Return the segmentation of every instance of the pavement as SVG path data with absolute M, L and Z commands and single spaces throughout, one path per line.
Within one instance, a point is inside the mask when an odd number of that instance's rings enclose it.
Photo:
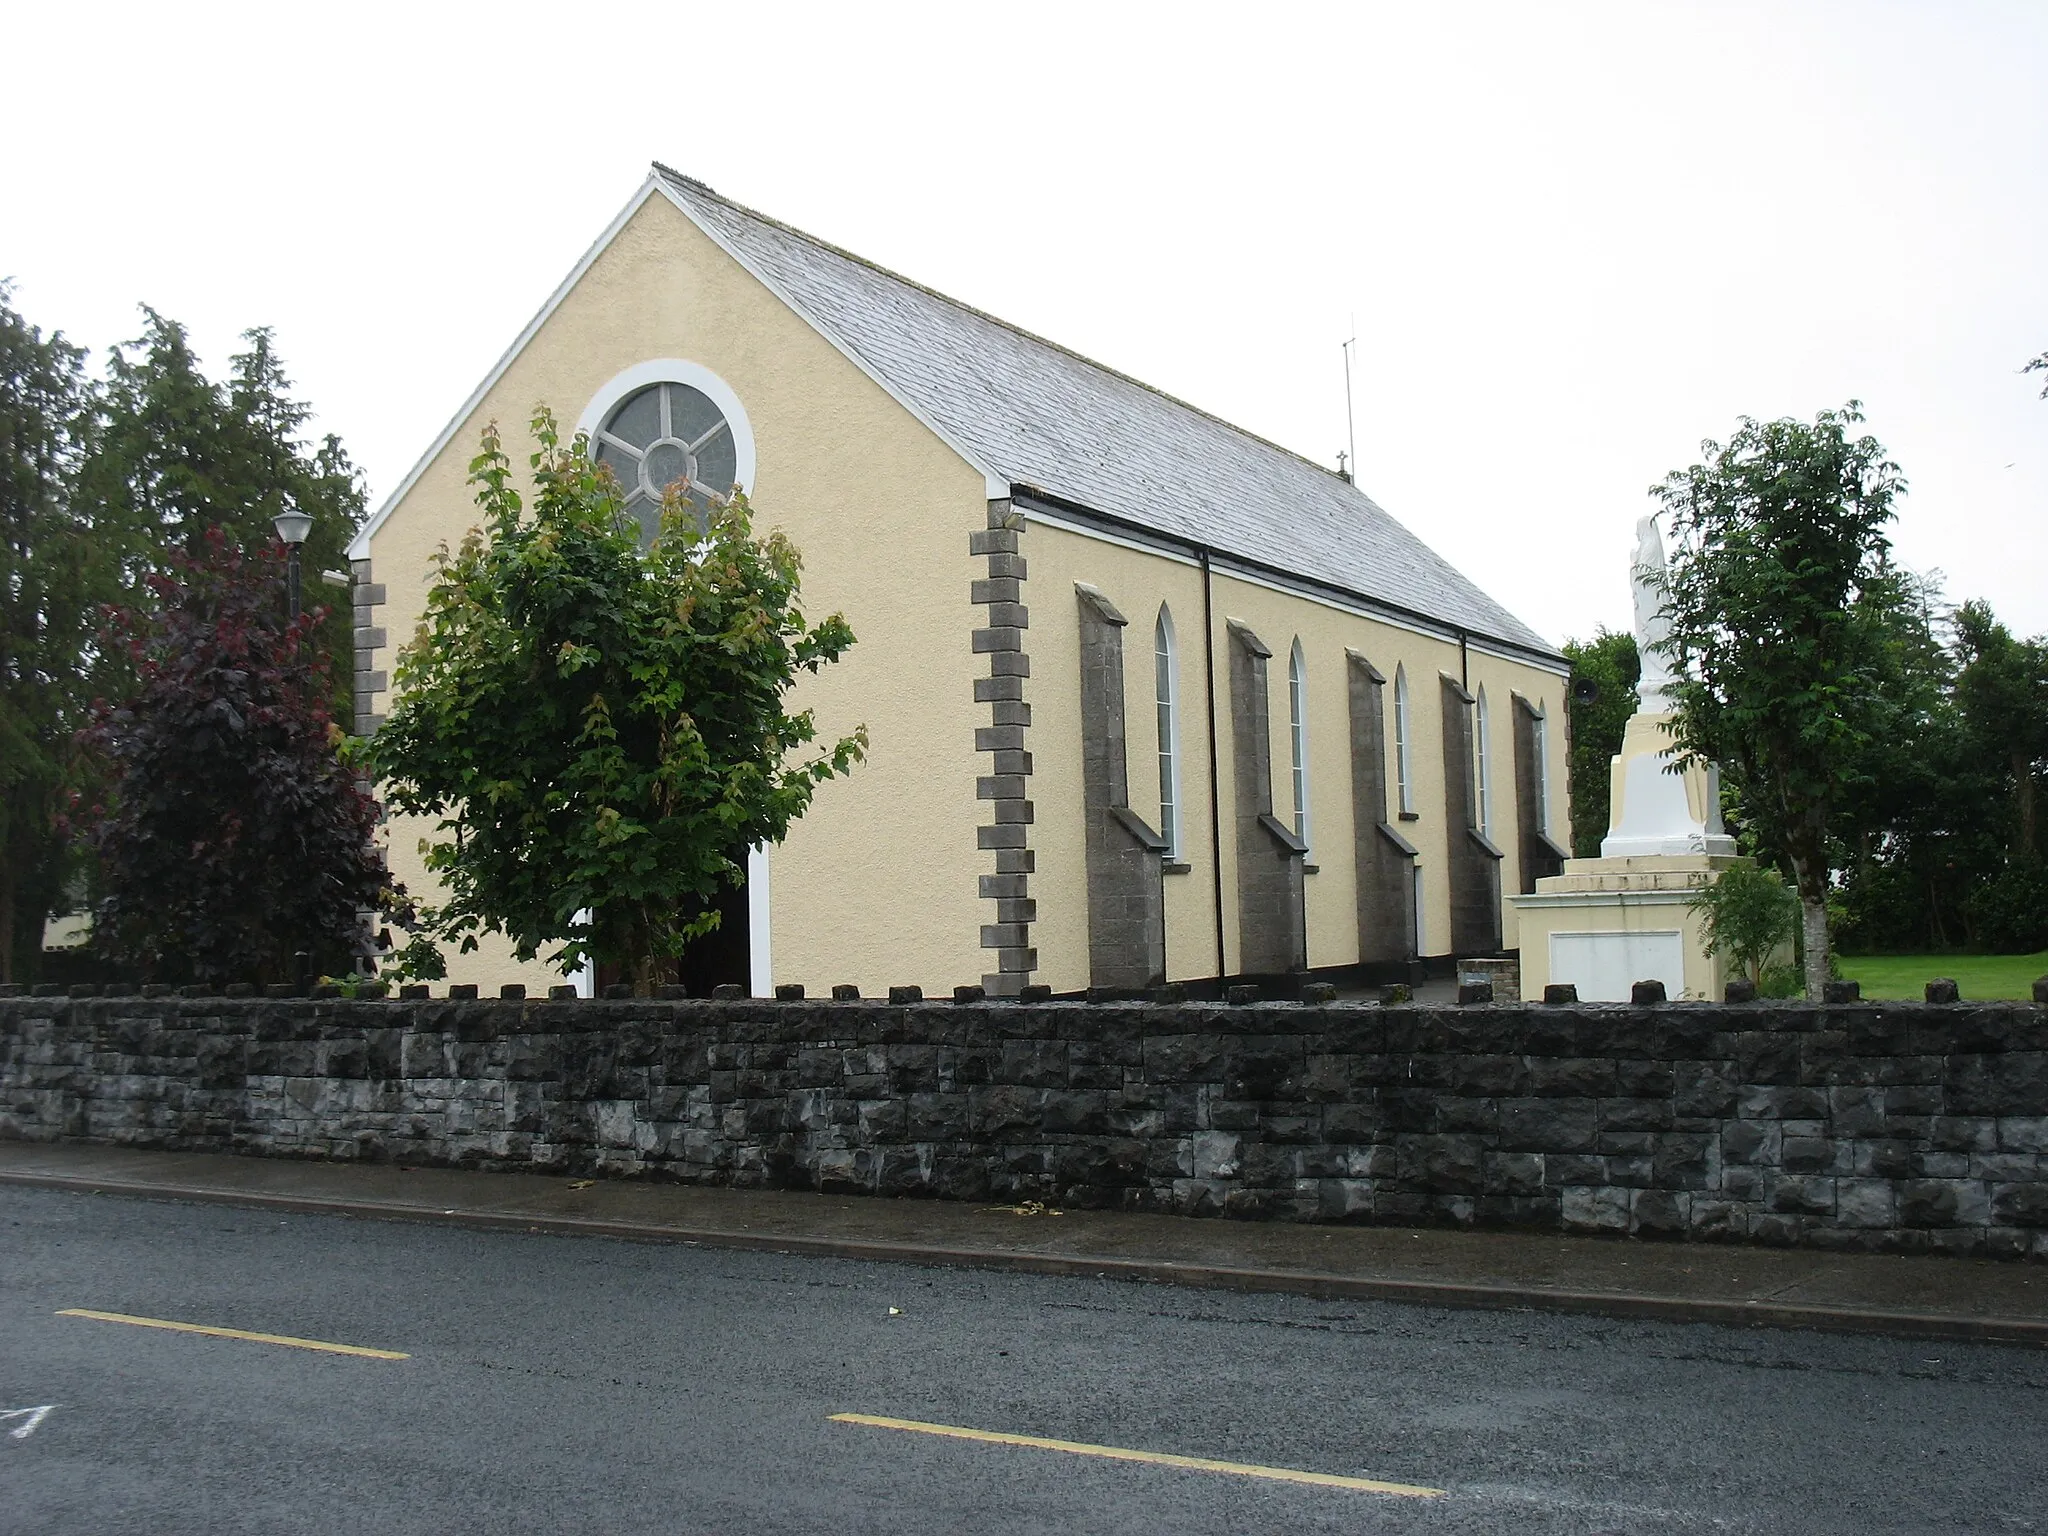
M 1225 1291 L 707 1246 L 464 1226 L 0 1185 L 0 1536 L 380 1536 L 502 1530 L 637 1536 L 644 1533 L 1209 1536 L 1254 1532 L 1517 1536 L 1780 1532 L 1796 1535 L 2048 1530 L 2048 1353 L 2036 1346 L 1926 1341 Z M 993 1216 L 988 1224 L 1047 1228 L 1070 1218 Z
M 85 1145 L 0 1142 L 0 1184 L 517 1232 L 610 1238 L 814 1256 L 1451 1307 L 1527 1310 L 1668 1321 L 2048 1346 L 2048 1265 L 1994 1260 L 1836 1253 L 1540 1234 L 1267 1223 L 774 1191 L 188 1153 L 164 1153 Z

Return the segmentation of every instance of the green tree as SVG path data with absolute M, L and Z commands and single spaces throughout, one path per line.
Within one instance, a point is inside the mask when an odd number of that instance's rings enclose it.
M 244 332 L 245 350 L 232 356 L 226 388 L 229 420 L 235 429 L 237 449 L 233 464 L 255 527 L 250 530 L 259 545 L 274 537 L 271 519 L 288 505 L 311 515 L 315 519 L 301 555 L 309 588 L 323 571 L 350 572 L 347 549 L 366 517 L 366 495 L 362 477 L 336 433 L 326 433 L 313 443 L 303 435 L 313 408 L 295 397 L 267 326 Z M 352 603 L 342 600 L 327 603 L 318 633 L 318 646 L 331 661 L 330 684 L 337 714 L 345 719 L 353 714 L 354 637 Z
M 225 527 L 235 543 L 254 550 L 275 542 L 269 520 L 287 504 L 314 514 L 314 529 L 305 557 L 313 572 L 338 564 L 364 513 L 361 482 L 337 440 L 301 441 L 310 410 L 294 398 L 267 331 L 250 330 L 223 386 L 205 378 L 182 327 L 147 309 L 144 335 L 111 355 L 103 386 L 86 379 L 83 352 L 31 326 L 11 308 L 0 286 L 0 584 L 6 607 L 0 622 L 0 979 L 28 973 L 39 960 L 44 919 L 63 905 L 77 860 L 59 814 L 70 774 L 85 768 L 71 748 L 95 698 L 127 698 L 138 684 L 130 650 L 100 643 L 102 608 L 122 603 L 139 612 L 152 604 L 151 580 L 202 546 L 208 528 Z M 326 609 L 318 642 L 331 664 L 315 675 L 339 713 L 348 713 L 353 652 L 349 609 Z M 282 607 L 281 582 L 264 600 Z M 80 781 L 90 800 L 106 791 Z
M 1889 565 L 1858 590 L 1850 602 L 1854 626 L 1869 639 L 1866 649 L 1867 714 L 1861 739 L 1846 751 L 1839 793 L 1830 815 L 1831 863 L 1846 902 L 1884 891 L 1886 905 L 1905 908 L 1882 914 L 1865 907 L 1858 918 L 1882 917 L 1882 925 L 1924 926 L 1919 900 L 1905 899 L 1881 874 L 1911 843 L 1943 820 L 1954 792 L 1952 681 L 1955 666 L 1937 630 L 1940 595 L 1936 580 Z M 1753 813 L 1737 803 L 1736 820 L 1770 827 L 1768 812 Z M 1763 850 L 1782 863 L 1781 849 L 1768 843 Z
M 1965 602 L 1954 617 L 1955 645 L 1960 666 L 1955 679 L 1955 698 L 1976 748 L 2002 768 L 2011 796 L 2011 849 L 2014 856 L 2031 862 L 2041 856 L 2038 805 L 2041 779 L 2048 770 L 2048 641 L 2018 639 L 1994 617 L 1987 603 Z
M 1957 611 L 1953 625 L 1956 657 L 1955 704 L 1972 764 L 1985 786 L 1974 883 L 1963 905 L 1972 946 L 2007 952 L 2030 952 L 2048 941 L 2048 865 L 2041 846 L 2039 807 L 2044 776 L 2048 776 L 2048 641 L 2019 639 L 1981 602 L 1967 602 Z
M 1852 796 L 1859 803 L 1841 819 L 1855 826 L 1838 839 L 1838 885 L 1833 906 L 1839 947 L 1872 953 L 1949 949 L 1974 944 L 1969 898 L 1985 873 L 2004 857 L 1996 831 L 1999 807 L 1998 778 L 1972 749 L 1950 693 L 1945 692 L 1916 735 L 1886 744 L 1881 753 L 1902 770 L 1896 777 L 1859 785 Z
M 1802 905 L 1803 958 L 1808 996 L 1817 999 L 1829 974 L 1828 896 L 1830 883 L 1831 817 L 1856 785 L 1868 745 L 1887 719 L 1885 635 L 1860 597 L 1893 579 L 1886 528 L 1905 482 L 1874 437 L 1848 435 L 1862 417 L 1856 401 L 1838 411 L 1821 411 L 1814 422 L 1744 420 L 1728 443 L 1704 442 L 1702 462 L 1674 473 L 1652 491 L 1668 513 L 1676 546 L 1662 581 L 1676 681 L 1674 736 L 1685 759 L 1717 761 L 1758 843 L 1780 853 L 1792 872 Z
M 295 398 L 267 328 L 244 332 L 244 350 L 232 356 L 224 384 L 206 377 L 183 326 L 146 307 L 144 333 L 111 354 L 102 406 L 82 475 L 81 493 L 103 526 L 117 531 L 129 601 L 146 602 L 148 576 L 169 570 L 172 550 L 197 555 L 209 530 L 218 527 L 243 549 L 258 549 L 275 540 L 271 519 L 293 506 L 315 518 L 302 557 L 311 583 L 323 569 L 347 567 L 345 549 L 364 519 L 365 499 L 361 479 L 336 436 L 309 445 L 301 436 L 312 409 Z M 317 643 L 332 663 L 326 674 L 338 715 L 349 715 L 353 673 L 352 614 L 346 604 L 334 604 L 323 619 Z
M 81 350 L 27 322 L 11 305 L 8 287 L 0 283 L 0 982 L 35 974 L 46 915 L 60 905 L 68 871 L 67 846 L 58 819 L 74 733 L 84 724 L 94 678 L 94 639 L 101 605 L 118 591 L 104 541 L 74 503 L 73 488 L 92 399 Z
M 1965 603 L 1940 623 L 1932 617 L 1939 596 L 1929 581 L 1882 617 L 1889 640 L 1882 690 L 1886 717 L 1862 751 L 1858 774 L 1838 818 L 1838 943 L 1870 952 L 1963 948 L 2029 952 L 2048 942 L 2048 874 L 2042 868 L 2037 809 L 2048 764 L 2048 643 L 2015 638 L 1981 601 Z
M 1733 865 L 1695 895 L 1690 905 L 1705 918 L 1709 953 L 1727 956 L 1751 982 L 1762 982 L 1764 965 L 1779 948 L 1792 940 L 1800 913 L 1800 901 L 1778 872 L 1745 862 Z
M 1562 650 L 1573 666 L 1569 708 L 1570 743 L 1569 760 L 1573 853 L 1580 858 L 1597 857 L 1610 819 L 1611 759 L 1619 752 L 1627 722 L 1639 706 L 1637 688 L 1642 666 L 1632 632 L 1612 632 L 1601 626 L 1590 641 L 1567 641 Z
M 564 447 L 550 412 L 537 412 L 530 511 L 493 424 L 470 471 L 486 527 L 442 559 L 419 635 L 397 660 L 394 708 L 363 754 L 394 810 L 438 820 L 425 860 L 448 894 L 434 921 L 441 936 L 473 949 L 480 930 L 505 933 L 523 959 L 558 941 L 551 962 L 572 967 L 586 957 L 626 967 L 644 994 L 694 938 L 717 926 L 719 895 L 743 883 L 745 848 L 782 839 L 822 781 L 847 772 L 865 751 L 864 728 L 815 753 L 812 713 L 786 711 L 786 695 L 799 676 L 837 660 L 854 638 L 839 615 L 809 626 L 799 609 L 799 553 L 780 532 L 756 540 L 746 499 L 737 494 L 701 528 L 681 486 L 669 487 L 657 537 L 643 554 L 609 470 L 591 463 L 582 437 Z

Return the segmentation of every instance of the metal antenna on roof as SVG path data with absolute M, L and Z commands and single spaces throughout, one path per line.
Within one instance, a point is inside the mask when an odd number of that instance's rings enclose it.
M 1351 319 L 1351 336 L 1342 345 L 1345 379 L 1348 453 L 1341 458 L 1339 473 L 1346 481 L 1355 481 L 1357 457 L 1356 451 L 1352 377 L 1353 354 L 1356 343 L 1355 313 Z

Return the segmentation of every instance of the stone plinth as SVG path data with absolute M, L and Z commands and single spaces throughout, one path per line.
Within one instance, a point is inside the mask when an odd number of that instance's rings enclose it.
M 1718 772 L 1709 764 L 1695 763 L 1673 772 L 1672 717 L 1655 688 L 1626 725 L 1621 749 L 1611 761 L 1610 822 L 1600 858 L 1568 860 L 1559 875 L 1537 880 L 1534 892 L 1509 898 L 1518 918 L 1522 999 L 1540 1000 L 1547 984 L 1570 983 L 1586 1002 L 1628 1002 L 1635 982 L 1658 980 L 1672 999 L 1718 1000 L 1725 984 L 1725 962 L 1707 952 L 1704 920 L 1690 908 L 1693 897 L 1736 861 L 1734 840 L 1726 834 L 1720 814 Z
M 1707 953 L 1703 920 L 1689 905 L 1697 892 L 1739 861 L 1732 855 L 1691 854 L 1569 860 L 1562 874 L 1537 881 L 1535 892 L 1511 898 L 1520 920 L 1521 998 L 1540 1001 L 1546 983 L 1573 983 L 1582 1002 L 1628 1001 L 1632 982 L 1662 980 L 1673 999 L 1718 999 L 1725 984 L 1725 962 Z

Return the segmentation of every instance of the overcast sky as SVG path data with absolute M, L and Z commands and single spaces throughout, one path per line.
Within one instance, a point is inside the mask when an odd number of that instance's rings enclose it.
M 1803 415 L 1857 397 L 1912 485 L 1895 536 L 1907 563 L 1943 570 L 1951 599 L 1983 596 L 2020 631 L 2048 631 L 2048 402 L 2018 368 L 2048 346 L 2048 4 L 1858 3 L 1249 6 L 704 4 L 583 6 L 38 6 L 11 13 L 0 169 L 0 267 L 29 317 L 97 350 L 137 332 L 140 301 L 187 322 L 210 365 L 223 364 L 241 328 L 269 324 L 322 429 L 339 433 L 382 499 L 659 158 L 746 203 L 1112 365 L 1326 463 L 1346 444 L 1340 344 L 1356 316 L 1359 480 L 1381 504 L 1554 640 L 1628 624 L 1627 558 L 1647 487 L 1749 416 Z

